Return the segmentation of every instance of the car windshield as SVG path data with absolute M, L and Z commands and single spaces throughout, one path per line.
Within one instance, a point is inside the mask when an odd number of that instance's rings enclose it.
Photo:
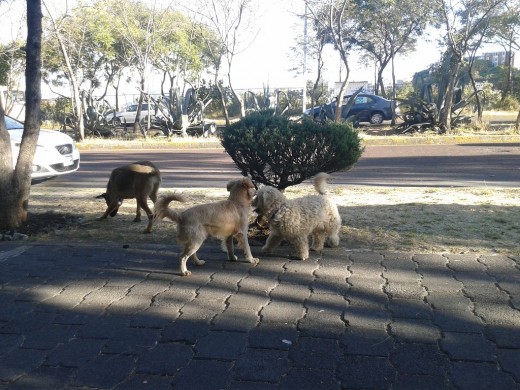
M 20 129 L 24 129 L 24 125 L 20 122 L 10 117 L 6 116 L 5 117 L 5 123 L 7 130 Z

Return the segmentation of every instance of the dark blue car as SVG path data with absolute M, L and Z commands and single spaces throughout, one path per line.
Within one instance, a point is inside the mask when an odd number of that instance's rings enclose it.
M 351 96 L 352 95 L 345 96 L 344 99 L 342 117 L 344 119 L 355 116 L 354 121 L 357 122 L 368 122 L 372 124 L 380 124 L 385 120 L 392 120 L 392 110 L 395 105 L 392 101 L 376 95 L 360 93 L 356 98 L 348 113 L 346 111 L 346 105 Z M 304 112 L 304 117 L 310 117 L 312 112 L 313 119 L 317 120 L 321 120 L 323 116 L 329 117 L 331 119 L 335 117 L 336 101 L 334 101 L 321 106 L 315 107 Z

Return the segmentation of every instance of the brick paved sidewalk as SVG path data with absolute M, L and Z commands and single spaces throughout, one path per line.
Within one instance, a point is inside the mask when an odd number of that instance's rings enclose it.
M 281 256 L 290 249 L 283 246 L 275 257 L 260 256 L 260 264 L 254 268 L 247 263 L 230 263 L 215 243 L 206 243 L 199 256 L 208 261 L 204 267 L 189 266 L 193 276 L 180 278 L 177 265 L 178 246 L 144 246 L 40 245 L 21 243 L 0 243 L 0 389 L 58 389 L 79 387 L 89 389 L 319 389 L 520 389 L 520 260 L 499 255 L 452 255 L 397 253 L 351 253 L 342 248 L 326 249 L 322 256 L 314 253 L 306 263 Z

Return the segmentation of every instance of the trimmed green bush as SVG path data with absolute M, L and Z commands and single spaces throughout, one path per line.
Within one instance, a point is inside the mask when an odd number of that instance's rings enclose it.
M 349 124 L 340 124 L 329 122 L 322 124 L 307 120 L 298 123 L 281 116 L 273 116 L 270 111 L 252 113 L 224 129 L 220 135 L 222 145 L 244 175 L 250 176 L 254 182 L 272 186 L 282 190 L 292 185 L 298 184 L 320 172 L 331 172 L 350 169 L 360 157 L 363 151 L 357 131 Z

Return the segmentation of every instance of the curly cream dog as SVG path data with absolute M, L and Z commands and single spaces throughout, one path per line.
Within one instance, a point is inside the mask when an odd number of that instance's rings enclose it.
M 252 203 L 254 209 L 258 214 L 258 220 L 268 221 L 271 232 L 262 250 L 263 253 L 269 253 L 285 239 L 294 245 L 297 257 L 302 260 L 306 260 L 309 256 L 309 246 L 308 237 L 312 236 L 313 241 L 311 249 L 321 252 L 328 237 L 328 245 L 335 247 L 339 245 L 339 232 L 341 225 L 341 219 L 336 205 L 327 194 L 327 179 L 329 175 L 320 172 L 313 180 L 314 186 L 320 195 L 310 195 L 291 200 L 287 199 L 283 193 L 273 187 L 263 187 L 259 189 Z
M 252 256 L 247 237 L 249 217 L 249 211 L 254 193 L 254 185 L 248 177 L 228 182 L 227 189 L 230 193 L 227 200 L 214 203 L 194 206 L 181 212 L 168 208 L 169 203 L 173 200 L 183 202 L 185 198 L 177 193 L 159 197 L 155 204 L 154 209 L 155 216 L 159 219 L 168 218 L 178 223 L 177 240 L 183 247 L 180 257 L 180 272 L 184 277 L 191 274 L 186 265 L 187 260 L 191 259 L 196 265 L 202 266 L 205 262 L 197 257 L 197 251 L 208 237 L 212 237 L 222 240 L 225 244 L 229 260 L 236 261 L 233 244 L 233 237 L 236 237 L 240 246 L 244 251 L 247 262 L 258 264 L 258 259 Z

